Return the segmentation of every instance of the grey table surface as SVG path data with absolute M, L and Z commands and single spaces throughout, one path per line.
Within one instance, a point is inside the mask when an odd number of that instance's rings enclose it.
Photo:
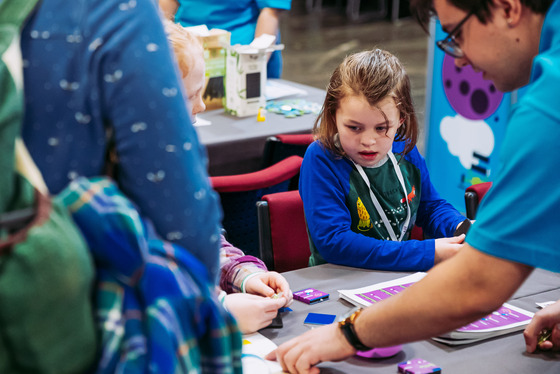
M 230 175 L 256 171 L 259 167 L 267 137 L 279 134 L 310 133 L 316 117 L 313 113 L 293 118 L 286 118 L 285 116 L 273 113 L 267 113 L 265 122 L 257 122 L 257 116 L 237 117 L 225 113 L 223 109 L 217 109 L 199 114 L 200 117 L 212 123 L 206 126 L 196 126 L 200 142 L 205 145 L 208 151 L 210 175 Z M 325 96 L 325 91 L 317 88 L 283 80 L 274 80 L 305 91 L 307 95 L 298 95 L 286 97 L 285 99 L 301 99 L 315 103 L 322 104 Z
M 511 334 L 467 345 L 453 347 L 430 340 L 416 342 L 403 345 L 403 350 L 394 357 L 383 359 L 366 359 L 353 357 L 341 362 L 326 362 L 319 365 L 322 373 L 397 373 L 397 363 L 415 358 L 423 358 L 441 367 L 443 373 L 560 373 L 560 354 L 548 353 L 526 354 L 522 331 Z M 337 290 L 357 288 L 402 277 L 411 273 L 375 271 L 341 266 L 329 264 L 282 273 L 289 280 L 292 291 L 312 287 L 330 294 L 330 300 L 313 305 L 308 305 L 295 300 L 291 307 L 293 311 L 283 315 L 284 328 L 278 329 L 266 329 L 259 331 L 264 335 L 279 345 L 304 332 L 309 328 L 302 323 L 309 312 L 342 315 L 352 308 L 351 304 L 339 298 Z M 536 269 L 509 301 L 511 304 L 533 312 L 538 310 L 535 302 L 551 301 L 560 299 L 560 274 L 553 273 Z

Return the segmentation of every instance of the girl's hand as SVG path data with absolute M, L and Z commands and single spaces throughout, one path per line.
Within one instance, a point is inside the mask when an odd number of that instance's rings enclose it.
M 461 234 L 460 236 L 445 238 L 435 239 L 435 248 L 434 265 L 451 257 L 457 253 L 462 246 L 465 238 L 465 234 Z
M 268 297 L 272 297 L 273 295 L 282 293 L 282 296 L 285 300 L 285 307 L 291 304 L 293 300 L 293 296 L 287 281 L 283 276 L 278 273 L 273 271 L 261 273 L 247 280 L 244 288 L 246 293 Z
M 287 301 L 283 298 L 274 299 L 243 293 L 235 293 L 226 295 L 224 302 L 224 306 L 229 310 L 236 320 L 242 333 L 252 333 L 269 325 L 277 315 L 278 311 Z

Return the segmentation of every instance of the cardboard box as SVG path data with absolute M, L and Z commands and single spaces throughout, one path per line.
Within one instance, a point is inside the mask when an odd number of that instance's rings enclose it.
M 265 52 L 260 53 L 250 49 L 237 48 L 235 46 L 227 49 L 226 66 L 226 102 L 224 106 L 225 111 L 232 115 L 241 117 L 258 114 L 258 109 L 265 106 L 265 94 L 267 57 Z
M 251 45 L 237 45 L 231 46 L 227 49 L 226 64 L 226 100 L 224 108 L 227 113 L 240 117 L 253 115 L 257 115 L 260 107 L 264 108 L 266 103 L 265 92 L 267 76 L 267 64 L 269 54 L 277 50 L 283 49 L 284 45 L 274 45 L 275 36 L 264 34 L 252 42 Z
M 230 45 L 231 33 L 225 30 L 219 29 L 213 29 L 209 30 L 205 25 L 189 27 L 187 29 L 197 35 L 201 42 L 204 48 L 205 70 L 205 85 L 203 91 L 203 100 L 208 110 L 220 108 L 224 106 L 225 96 L 225 88 L 224 90 L 226 67 L 226 50 Z

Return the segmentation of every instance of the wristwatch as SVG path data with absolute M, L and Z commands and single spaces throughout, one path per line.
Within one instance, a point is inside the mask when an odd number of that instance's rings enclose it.
M 372 349 L 363 344 L 358 337 L 355 331 L 354 324 L 356 319 L 360 314 L 363 310 L 363 308 L 354 308 L 347 314 L 342 317 L 338 325 L 344 336 L 350 345 L 355 349 L 359 351 L 368 351 Z

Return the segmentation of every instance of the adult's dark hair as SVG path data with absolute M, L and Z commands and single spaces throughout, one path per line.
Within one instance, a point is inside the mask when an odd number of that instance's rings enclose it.
M 469 12 L 474 9 L 475 10 L 474 15 L 478 18 L 481 23 L 485 24 L 491 17 L 491 9 L 494 5 L 494 0 L 447 0 L 448 3 L 466 12 Z M 411 0 L 410 5 L 412 15 L 415 17 L 425 31 L 428 31 L 428 28 L 430 17 L 436 15 L 432 0 Z M 554 0 L 520 0 L 522 4 L 536 13 L 541 14 L 545 14 Z

